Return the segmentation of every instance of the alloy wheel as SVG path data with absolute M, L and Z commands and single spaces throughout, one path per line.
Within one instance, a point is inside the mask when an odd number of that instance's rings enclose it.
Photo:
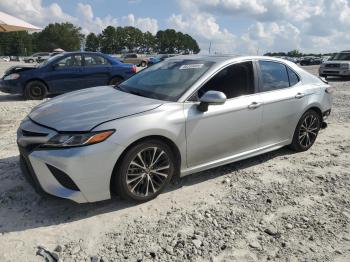
M 319 129 L 319 122 L 318 118 L 314 115 L 310 114 L 305 117 L 305 118 L 302 123 L 299 130 L 299 141 L 300 145 L 306 148 L 310 147 L 314 142 L 316 139 Z
M 127 174 L 126 181 L 128 189 L 133 195 L 140 197 L 147 197 L 152 195 L 158 192 L 162 187 L 170 174 L 171 170 L 170 160 L 168 156 L 165 151 L 158 147 L 154 146 L 155 147 L 149 147 L 142 150 L 136 154 L 132 161 L 131 161 L 127 170 Z

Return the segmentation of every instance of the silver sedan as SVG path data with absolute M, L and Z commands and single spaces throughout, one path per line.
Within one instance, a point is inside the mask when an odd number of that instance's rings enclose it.
M 142 71 L 115 87 L 108 86 L 91 88 L 69 93 L 52 99 L 37 106 L 22 122 L 18 130 L 17 139 L 23 172 L 38 191 L 82 203 L 109 199 L 114 192 L 124 199 L 141 202 L 155 198 L 167 185 L 172 177 L 186 175 L 268 152 L 288 145 L 296 151 L 306 151 L 313 145 L 320 129 L 326 126 L 325 120 L 330 113 L 333 89 L 327 83 L 303 70 L 293 63 L 275 58 L 263 57 L 198 56 L 178 56 L 164 61 Z

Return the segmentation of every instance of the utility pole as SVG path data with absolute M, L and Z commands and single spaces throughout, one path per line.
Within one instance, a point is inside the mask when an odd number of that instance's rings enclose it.
M 209 54 L 211 54 L 211 42 L 210 40 L 209 49 Z

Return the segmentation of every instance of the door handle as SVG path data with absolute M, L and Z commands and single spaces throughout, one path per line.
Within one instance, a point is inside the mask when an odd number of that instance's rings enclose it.
M 297 93 L 295 96 L 295 98 L 299 99 L 304 97 L 306 95 L 303 93 Z
M 259 108 L 262 104 L 263 103 L 257 102 L 253 102 L 247 107 L 250 109 L 254 109 Z

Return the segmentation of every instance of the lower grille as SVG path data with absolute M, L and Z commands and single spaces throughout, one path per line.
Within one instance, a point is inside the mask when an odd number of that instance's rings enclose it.
M 48 168 L 59 183 L 63 186 L 69 189 L 76 191 L 80 191 L 78 187 L 70 177 L 64 172 L 55 167 L 48 164 L 46 164 Z
M 326 64 L 325 67 L 328 68 L 340 68 L 340 64 Z

